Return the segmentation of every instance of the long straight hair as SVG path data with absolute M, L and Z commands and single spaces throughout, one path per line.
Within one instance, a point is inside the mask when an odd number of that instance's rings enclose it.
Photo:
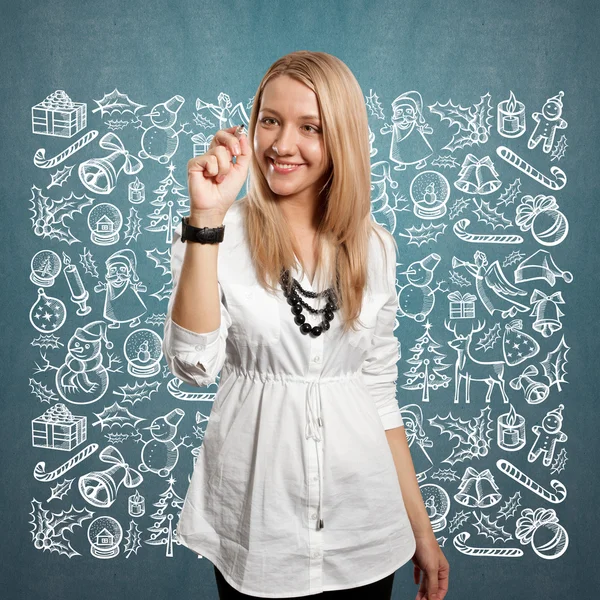
M 319 290 L 332 286 L 337 297 L 344 332 L 355 327 L 360 314 L 365 289 L 368 284 L 368 250 L 371 233 L 376 232 L 387 262 L 383 235 L 391 238 L 397 250 L 397 244 L 393 236 L 371 218 L 370 183 L 370 152 L 368 118 L 361 88 L 351 71 L 340 59 L 327 53 L 302 50 L 290 53 L 277 60 L 266 72 L 257 90 L 251 112 L 248 136 L 252 144 L 265 85 L 274 78 L 284 75 L 294 78 L 313 90 L 317 98 L 321 119 L 325 153 L 328 163 L 328 177 L 319 194 L 316 240 L 318 261 L 314 286 Z M 303 273 L 305 268 L 298 249 L 288 224 L 253 152 L 249 172 L 247 195 L 241 199 L 249 247 L 259 284 L 268 291 L 275 292 L 282 269 L 289 269 L 299 261 Z

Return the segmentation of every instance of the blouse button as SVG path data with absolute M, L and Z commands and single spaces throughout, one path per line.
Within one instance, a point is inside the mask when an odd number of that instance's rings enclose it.
M 321 356 L 319 355 L 315 355 L 317 356 L 314 356 L 313 360 L 315 363 L 319 363 L 321 359 Z
M 315 513 L 314 512 L 311 516 L 311 519 L 315 519 L 317 518 L 317 514 Z

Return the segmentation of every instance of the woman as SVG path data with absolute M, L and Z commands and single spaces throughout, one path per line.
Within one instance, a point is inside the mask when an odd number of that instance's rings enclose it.
M 390 598 L 395 571 L 412 557 L 418 600 L 442 599 L 447 591 L 448 565 L 433 533 L 419 489 L 396 398 L 398 344 L 393 332 L 397 313 L 395 239 L 370 219 L 370 171 L 367 115 L 360 86 L 344 62 L 326 53 L 302 51 L 283 56 L 267 71 L 256 93 L 247 136 L 236 137 L 234 127 L 217 131 L 206 154 L 188 161 L 190 217 L 175 230 L 171 257 L 174 286 L 167 313 L 163 348 L 170 370 L 182 380 L 200 387 L 220 381 L 177 529 L 178 540 L 214 564 L 220 598 Z M 247 197 L 235 201 L 251 169 Z M 210 234 L 206 244 L 189 241 Z

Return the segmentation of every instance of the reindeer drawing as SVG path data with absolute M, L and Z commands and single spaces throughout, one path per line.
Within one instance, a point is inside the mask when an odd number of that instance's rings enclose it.
M 456 333 L 456 326 L 450 327 L 445 319 L 445 327 L 454 334 L 455 339 L 448 342 L 449 346 L 457 351 L 457 359 L 455 365 L 455 388 L 454 403 L 459 403 L 460 382 L 463 377 L 466 381 L 466 390 L 465 395 L 466 403 L 470 403 L 470 384 L 472 380 L 479 381 L 485 381 L 488 385 L 488 389 L 485 402 L 489 404 L 495 382 L 499 385 L 505 403 L 510 402 L 505 390 L 504 371 L 504 361 L 498 361 L 484 362 L 471 357 L 470 348 L 473 334 L 482 330 L 485 325 L 485 319 L 482 325 L 478 324 L 476 329 L 471 328 L 471 332 L 466 335 L 460 335 Z

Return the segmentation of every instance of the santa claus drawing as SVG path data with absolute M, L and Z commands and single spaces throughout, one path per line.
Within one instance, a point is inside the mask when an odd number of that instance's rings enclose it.
M 100 282 L 95 286 L 94 291 L 98 292 L 106 290 L 103 316 L 109 321 L 108 328 L 120 328 L 121 323 L 129 323 L 129 327 L 134 327 L 140 324 L 140 316 L 146 312 L 146 307 L 138 292 L 147 292 L 147 287 L 141 283 L 136 272 L 136 257 L 132 249 L 123 249 L 111 255 L 106 261 L 106 283 Z

